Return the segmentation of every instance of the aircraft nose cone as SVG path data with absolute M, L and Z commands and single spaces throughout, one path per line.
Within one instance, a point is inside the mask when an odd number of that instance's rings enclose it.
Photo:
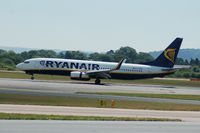
M 17 70 L 18 69 L 22 69 L 22 63 L 20 63 L 16 65 Z

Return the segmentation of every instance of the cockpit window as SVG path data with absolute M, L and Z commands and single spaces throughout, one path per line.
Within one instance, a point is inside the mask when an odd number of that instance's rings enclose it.
M 31 63 L 28 61 L 24 61 L 25 64 Z

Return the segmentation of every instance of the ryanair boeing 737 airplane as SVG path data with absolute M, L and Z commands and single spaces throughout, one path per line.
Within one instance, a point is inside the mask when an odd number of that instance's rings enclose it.
M 109 62 L 92 61 L 78 60 L 67 59 L 47 58 L 36 58 L 25 60 L 24 62 L 17 64 L 17 68 L 21 70 L 26 72 L 28 74 L 32 75 L 31 79 L 34 79 L 33 75 L 36 74 L 62 75 L 66 75 L 71 77 L 71 79 L 78 80 L 90 80 L 91 78 L 95 78 L 95 84 L 100 84 L 100 79 L 123 79 L 128 80 L 137 79 L 141 79 L 157 77 L 163 77 L 166 75 L 172 74 L 176 71 L 173 67 L 183 39 L 181 38 L 177 38 L 153 61 L 139 64 L 135 64 L 125 63 L 125 59 L 122 59 L 119 63 Z

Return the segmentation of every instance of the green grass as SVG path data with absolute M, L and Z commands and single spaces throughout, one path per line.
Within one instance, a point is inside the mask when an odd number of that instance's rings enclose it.
M 200 101 L 200 95 L 189 95 L 173 94 L 156 94 L 140 93 L 117 93 L 111 92 L 107 93 L 103 93 L 95 92 L 97 93 L 85 92 L 78 92 L 76 93 L 83 94 L 91 94 L 106 95 L 110 95 L 125 96 L 140 97 L 155 98 L 161 98 L 165 99 L 163 98 L 170 99 L 175 99 L 190 100 L 196 100 Z
M 103 100 L 105 104 L 102 107 L 101 104 L 101 99 L 97 99 L 77 98 L 60 97 L 50 96 L 42 96 L 30 95 L 10 94 L 0 94 L 0 104 L 14 104 L 33 105 L 41 105 L 60 106 L 65 106 L 84 107 L 93 107 L 102 108 L 100 107 L 107 108 L 111 108 L 111 100 Z M 200 111 L 200 105 L 179 104 L 163 103 L 142 102 L 134 101 L 117 101 L 116 99 L 116 103 L 114 107 L 113 108 L 135 109 L 140 109 L 159 110 L 170 110 L 189 111 Z
M 0 78 L 9 78 L 24 79 L 30 79 L 31 77 L 31 75 L 26 74 L 22 72 L 8 72 L 0 71 Z M 35 79 L 44 80 L 70 80 L 70 77 L 68 76 L 64 76 L 48 75 L 40 74 L 36 74 L 34 75 Z
M 196 87 L 200 87 L 200 82 L 185 81 L 177 80 L 172 80 L 154 79 L 136 80 L 120 80 L 113 79 L 109 80 L 102 80 L 103 83 L 117 83 L 140 84 L 145 84 L 160 85 L 177 86 L 187 86 Z M 31 76 L 24 73 L 18 72 L 6 72 L 0 71 L 0 78 L 9 78 L 26 79 L 30 79 Z M 52 80 L 69 81 L 70 79 L 70 77 L 68 76 L 61 76 L 49 75 L 35 74 L 35 79 L 44 80 Z M 94 84 L 94 79 L 90 80 L 92 81 L 81 81 L 84 82 L 93 82 Z M 79 80 L 78 82 L 80 82 Z
M 121 83 L 136 84 L 147 84 L 156 85 L 160 85 L 175 86 L 181 86 L 196 87 L 200 87 L 200 82 L 188 81 L 176 80 L 172 80 L 156 79 L 145 79 L 143 80 L 111 80 L 112 83 Z
M 27 114 L 23 114 L 7 113 L 0 113 L 0 119 L 13 120 L 84 120 L 101 121 L 181 121 L 180 119 L 176 119 L 160 118 L 146 118 L 130 117 L 104 117 L 88 116 L 73 116 L 51 115 L 43 115 Z

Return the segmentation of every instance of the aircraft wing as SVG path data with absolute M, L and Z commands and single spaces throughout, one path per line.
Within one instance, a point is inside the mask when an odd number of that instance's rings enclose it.
M 123 63 L 127 60 L 126 59 L 122 59 L 114 68 L 110 69 L 99 70 L 91 71 L 86 72 L 86 74 L 88 74 L 90 76 L 101 78 L 111 79 L 111 77 L 109 73 L 116 70 L 119 70 L 122 64 Z

